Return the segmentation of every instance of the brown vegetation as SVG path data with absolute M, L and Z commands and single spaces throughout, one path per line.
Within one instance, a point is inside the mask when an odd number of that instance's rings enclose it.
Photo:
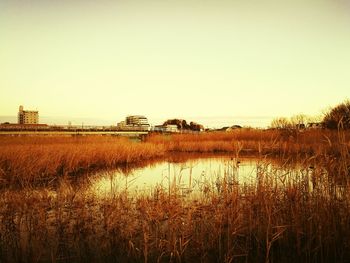
M 66 179 L 60 180 L 60 185 L 56 191 L 46 189 L 39 191 L 27 190 L 2 192 L 0 200 L 0 259 L 4 262 L 247 262 L 348 262 L 350 247 L 349 239 L 350 233 L 350 189 L 347 177 L 336 184 L 333 179 L 337 172 L 328 167 L 318 167 L 313 170 L 302 168 L 298 174 L 288 169 L 282 174 L 268 168 L 270 164 L 262 161 L 257 165 L 257 179 L 254 183 L 242 185 L 237 182 L 230 183 L 230 170 L 224 171 L 224 178 L 215 185 L 207 184 L 202 190 L 201 195 L 188 199 L 182 197 L 174 183 L 169 190 L 160 187 L 155 189 L 151 196 L 136 197 L 124 192 L 102 199 L 84 191 L 76 191 Z M 324 173 L 328 169 L 332 174 Z
M 53 180 L 58 176 L 75 175 L 99 169 L 112 168 L 124 163 L 134 163 L 139 161 L 162 156 L 164 152 L 163 148 L 149 143 L 139 143 L 130 141 L 126 138 L 104 137 L 99 137 L 2 137 L 0 143 L 0 179 L 3 186 L 8 186 L 19 185 L 24 186 L 32 184 L 34 182 L 47 182 Z
M 350 100 L 345 100 L 344 102 L 334 107 L 325 114 L 323 121 L 326 127 L 330 129 L 337 129 L 340 127 L 346 129 L 350 129 Z
M 160 135 L 148 137 L 147 142 L 137 143 L 124 139 L 108 137 L 66 138 L 38 138 L 34 137 L 12 138 L 0 138 L 0 176 L 3 187 L 0 193 L 0 262 L 350 262 L 350 181 L 349 133 L 314 130 L 302 132 L 283 130 L 241 130 L 228 133 L 183 134 L 164 136 Z M 126 191 L 102 198 L 75 186 L 67 175 L 75 175 L 92 170 L 115 167 L 119 164 L 149 159 L 179 151 L 194 152 L 229 152 L 237 157 L 244 153 L 255 154 L 260 157 L 256 169 L 256 181 L 246 184 L 235 181 L 232 168 L 225 170 L 216 184 L 207 184 L 203 186 L 200 194 L 187 198 L 182 196 L 177 185 L 172 183 L 169 189 L 159 186 L 149 196 L 132 196 Z M 283 173 L 271 167 L 269 162 L 264 158 L 266 154 L 273 154 L 286 163 L 293 157 L 298 157 L 299 165 L 298 171 L 282 165 Z M 49 181 L 56 179 L 58 184 L 39 189 L 35 188 L 33 182 Z M 14 185 L 22 185 L 21 189 L 8 189 Z
M 297 158 L 306 156 L 321 157 L 326 155 L 339 156 L 344 149 L 349 149 L 350 132 L 340 132 L 316 129 L 301 132 L 296 130 L 265 130 L 241 129 L 230 132 L 221 132 L 190 134 L 158 135 L 150 135 L 146 142 L 133 142 L 125 138 L 113 137 L 100 137 L 96 136 L 88 137 L 2 137 L 0 141 L 0 179 L 2 186 L 19 185 L 25 186 L 34 182 L 49 182 L 59 176 L 80 174 L 99 169 L 113 168 L 121 164 L 138 162 L 154 158 L 167 156 L 169 152 L 189 152 L 204 153 L 227 152 L 237 155 L 271 155 L 279 157 Z M 339 140 L 341 135 L 343 139 Z
M 350 140 L 350 132 L 339 131 L 339 132 L 320 129 L 313 129 L 301 131 L 294 129 L 275 129 L 267 130 L 245 129 L 240 129 L 230 132 L 218 132 L 194 134 L 176 134 L 167 136 L 159 135 L 151 136 L 147 141 L 151 143 L 163 146 L 167 151 L 182 152 L 230 152 L 244 154 L 255 154 L 282 156 L 304 155 L 308 155 L 312 156 L 317 155 L 331 154 L 338 155 L 343 147 L 350 147 L 349 138 Z M 344 137 L 343 141 L 338 140 L 340 135 Z

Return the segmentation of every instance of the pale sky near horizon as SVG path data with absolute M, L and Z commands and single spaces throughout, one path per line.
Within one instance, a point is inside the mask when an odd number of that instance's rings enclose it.
M 142 114 L 154 119 L 195 116 L 214 118 L 218 116 L 287 116 L 300 113 L 313 115 L 350 97 L 350 2 L 345 0 L 287 0 L 281 1 L 265 0 L 193 0 L 67 1 L 32 1 L 0 0 L 0 116 L 16 115 L 19 105 L 24 105 L 25 109 L 38 109 L 41 116 L 59 116 L 104 119 L 120 121 L 128 114 Z

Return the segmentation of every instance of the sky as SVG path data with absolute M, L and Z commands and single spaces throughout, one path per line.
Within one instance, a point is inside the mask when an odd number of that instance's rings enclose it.
M 46 122 L 59 122 L 66 124 L 72 120 L 111 124 L 123 120 L 127 114 L 142 114 L 157 124 L 169 118 L 182 118 L 201 121 L 208 126 L 217 126 L 227 124 L 237 124 L 264 126 L 274 117 L 300 114 L 317 115 L 329 107 L 342 102 L 350 96 L 350 2 L 345 0 L 282 0 L 136 0 L 120 1 L 114 0 L 88 1 L 0 0 L 0 116 L 16 116 L 20 104 L 26 109 L 37 110 Z

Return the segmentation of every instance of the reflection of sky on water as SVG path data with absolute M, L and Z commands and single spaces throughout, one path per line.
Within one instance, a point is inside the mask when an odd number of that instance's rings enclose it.
M 205 194 L 209 191 L 223 191 L 222 184 L 223 182 L 230 187 L 238 185 L 241 187 L 248 186 L 259 187 L 265 185 L 272 187 L 285 188 L 296 187 L 302 191 L 315 194 L 320 193 L 323 195 L 330 186 L 329 185 L 327 172 L 320 166 L 316 169 L 304 164 L 298 163 L 290 164 L 282 163 L 272 159 L 271 160 L 251 158 L 240 158 L 239 160 L 226 156 L 209 156 L 205 157 L 196 157 L 189 159 L 170 161 L 163 161 L 149 164 L 141 168 L 112 171 L 98 174 L 89 179 L 90 183 L 87 189 L 89 193 L 100 198 L 108 198 L 118 194 L 127 192 L 130 196 L 149 195 L 157 194 L 159 189 L 162 189 L 166 194 L 171 188 L 170 192 L 186 196 L 190 195 L 193 197 L 197 195 Z M 333 187 L 338 199 L 342 185 L 334 186 Z
M 252 159 L 240 159 L 239 164 L 235 158 L 231 158 L 227 157 L 217 157 L 194 159 L 186 161 L 181 163 L 161 162 L 144 167 L 135 169 L 126 175 L 122 172 L 118 171 L 104 173 L 96 177 L 91 183 L 89 190 L 101 197 L 108 196 L 125 191 L 127 191 L 132 194 L 151 194 L 156 188 L 169 189 L 169 187 L 175 187 L 184 191 L 192 190 L 197 191 L 201 189 L 204 185 L 214 185 L 219 180 L 229 177 L 233 180 L 237 181 L 241 184 L 254 182 L 256 179 L 256 160 Z

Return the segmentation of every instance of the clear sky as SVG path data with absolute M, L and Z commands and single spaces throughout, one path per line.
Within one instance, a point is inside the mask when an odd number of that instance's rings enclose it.
M 0 0 L 0 116 L 16 115 L 19 104 L 24 105 L 25 109 L 37 109 L 42 116 L 69 118 L 74 117 L 119 121 L 129 114 L 144 114 L 150 119 L 185 118 L 205 117 L 211 120 L 232 116 L 232 122 L 236 122 L 235 117 L 243 118 L 285 116 L 301 113 L 313 115 L 350 97 L 350 2 L 345 0 L 201 0 L 190 0 L 64 1 L 32 1 Z

